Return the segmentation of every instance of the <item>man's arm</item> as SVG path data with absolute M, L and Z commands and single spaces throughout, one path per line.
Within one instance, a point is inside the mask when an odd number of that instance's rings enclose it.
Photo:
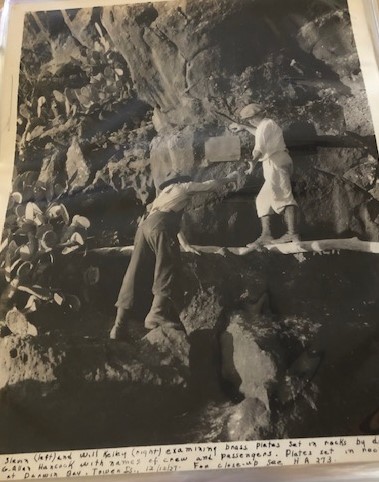
M 211 180 L 203 182 L 189 182 L 185 184 L 186 193 L 190 195 L 195 195 L 198 193 L 208 193 L 220 191 L 224 188 L 232 188 L 237 191 L 239 185 L 240 179 L 240 175 L 236 170 L 224 178 L 217 180 Z M 182 231 L 180 231 L 177 236 L 180 245 L 185 252 L 191 252 L 200 256 L 200 252 L 191 246 L 187 239 Z
M 187 183 L 186 184 L 186 191 L 190 194 L 194 194 L 204 192 L 202 193 L 214 192 L 220 185 L 218 181 L 216 180 L 208 180 L 210 181 L 199 182 L 195 182 L 191 181 Z
M 258 163 L 258 158 L 261 156 L 254 157 L 254 154 L 253 156 L 253 160 L 249 161 L 247 161 L 248 166 L 244 171 L 245 175 L 251 175 L 253 172 L 255 168 Z
M 190 252 L 198 255 L 202 254 L 190 245 L 187 239 L 182 231 L 180 231 L 177 236 L 179 243 L 182 248 L 185 252 Z
M 256 165 L 257 164 L 259 160 L 262 156 L 262 152 L 259 149 L 255 148 L 254 149 L 252 155 L 253 153 L 253 161 Z
M 229 125 L 229 130 L 234 133 L 237 133 L 243 131 L 241 130 L 245 130 L 254 136 L 255 136 L 256 132 L 256 127 L 252 126 L 250 126 L 243 124 L 233 123 Z
M 203 182 L 191 182 L 187 183 L 186 188 L 187 192 L 191 194 L 202 193 L 207 193 L 216 192 L 226 187 L 231 188 L 235 190 L 238 188 L 240 178 L 240 174 L 236 171 L 223 178 L 215 180 L 211 180 Z

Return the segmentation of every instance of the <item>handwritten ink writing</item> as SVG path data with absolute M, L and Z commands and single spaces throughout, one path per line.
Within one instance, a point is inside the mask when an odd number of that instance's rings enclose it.
M 178 445 L 174 446 L 140 447 L 109 449 L 100 449 L 15 455 L 0 455 L 0 480 L 20 480 L 64 477 L 69 478 L 83 476 L 99 476 L 162 472 L 174 472 L 184 470 L 202 470 L 281 466 L 288 465 L 329 464 L 340 462 L 379 461 L 379 436 L 350 437 L 277 440 Z

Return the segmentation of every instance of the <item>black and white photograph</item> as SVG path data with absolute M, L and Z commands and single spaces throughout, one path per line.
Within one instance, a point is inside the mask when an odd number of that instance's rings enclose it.
M 17 93 L 17 126 L 12 183 L 1 240 L 0 257 L 0 453 L 7 454 L 101 448 L 379 434 L 379 175 L 376 137 L 346 0 L 166 0 L 59 10 L 30 11 L 25 14 Z

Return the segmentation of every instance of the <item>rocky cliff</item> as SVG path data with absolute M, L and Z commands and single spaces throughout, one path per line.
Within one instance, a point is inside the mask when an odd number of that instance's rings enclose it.
M 265 103 L 269 113 L 283 128 L 295 165 L 294 189 L 301 208 L 304 237 L 329 237 L 354 233 L 368 239 L 378 240 L 377 161 L 373 129 L 346 3 L 292 0 L 285 6 L 273 1 L 222 0 L 216 2 L 204 1 L 176 1 L 48 13 L 35 13 L 26 17 L 24 43 L 20 77 L 19 122 L 16 169 L 19 174 L 28 170 L 36 172 L 40 181 L 50 177 L 56 182 L 70 182 L 69 192 L 77 195 L 67 198 L 71 211 L 78 210 L 94 219 L 98 244 L 123 243 L 132 241 L 136 221 L 154 195 L 155 187 L 173 171 L 189 174 L 200 180 L 223 175 L 250 157 L 253 141 L 247 134 L 232 135 L 227 128 L 243 106 L 252 101 Z M 206 206 L 199 205 L 187 220 L 187 233 L 194 242 L 209 242 L 212 237 L 222 244 L 237 245 L 252 239 L 259 228 L 252 202 L 262 182 L 261 171 L 246 180 L 240 194 L 219 204 L 210 198 Z
M 281 125 L 295 166 L 293 189 L 301 211 L 301 232 L 303 239 L 338 238 L 354 235 L 372 241 L 379 240 L 379 204 L 376 142 L 345 1 L 201 0 L 173 1 L 89 9 L 34 13 L 26 16 L 20 76 L 14 192 L 9 205 L 4 239 L 1 248 L 5 269 L 1 281 L 0 309 L 5 298 L 20 308 L 28 307 L 27 319 L 38 329 L 39 337 L 14 335 L 4 323 L 0 325 L 0 417 L 4 428 L 0 451 L 9 452 L 126 445 L 351 434 L 359 432 L 362 420 L 379 404 L 377 381 L 377 254 L 352 252 L 288 255 L 275 252 L 256 252 L 245 255 L 184 254 L 185 306 L 180 316 L 187 333 L 159 328 L 147 333 L 141 326 L 152 293 L 145 292 L 128 342 L 108 342 L 116 295 L 131 254 L 117 247 L 132 243 L 137 223 L 162 180 L 175 171 L 202 180 L 222 177 L 251 158 L 253 139 L 246 134 L 233 135 L 227 127 L 246 103 L 263 101 L 270 115 Z M 245 178 L 239 192 L 225 199 L 197 199 L 183 221 L 189 240 L 198 244 L 241 246 L 253 240 L 260 231 L 253 201 L 263 181 L 260 169 Z M 65 246 L 70 254 L 55 251 L 58 241 L 74 236 L 74 246 Z

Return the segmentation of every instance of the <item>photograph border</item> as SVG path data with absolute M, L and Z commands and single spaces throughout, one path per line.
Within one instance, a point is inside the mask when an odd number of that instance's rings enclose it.
M 117 5 L 150 3 L 149 0 L 112 0 L 94 1 L 90 0 L 28 1 L 7 1 L 4 5 L 0 35 L 1 60 L 0 81 L 1 104 L 0 113 L 0 235 L 3 228 L 11 185 L 15 153 L 18 84 L 24 16 L 27 12 L 45 10 L 49 11 L 74 8 L 86 8 Z M 378 13 L 378 4 L 373 0 L 348 0 L 349 9 L 352 25 L 376 136 L 378 144 L 379 134 L 379 76 L 378 42 L 377 19 L 373 13 Z M 379 451 L 365 455 L 361 453 L 353 455 L 345 449 L 336 451 L 336 459 L 332 463 L 363 462 L 379 462 Z M 37 454 L 22 454 L 22 457 L 13 457 L 17 459 L 28 458 L 30 465 L 30 474 L 39 475 Z M 357 438 L 365 440 L 368 446 L 374 446 L 373 441 L 376 437 L 367 435 L 356 437 L 342 437 L 347 440 L 347 447 L 355 447 Z M 6 480 L 10 474 L 1 470 L 7 462 L 8 455 L 0 455 L 0 481 Z M 280 453 L 288 449 L 290 444 L 297 444 L 299 439 L 280 439 Z M 245 442 L 252 451 L 258 452 L 257 441 Z M 317 438 L 321 450 L 324 440 L 338 440 L 337 436 L 329 438 Z M 225 451 L 225 442 L 216 444 L 196 444 L 196 446 L 212 446 L 217 445 Z M 190 470 L 194 467 L 184 462 L 177 470 Z M 63 467 L 56 477 L 67 477 L 67 468 Z M 263 456 L 257 466 L 267 466 L 268 458 Z M 85 451 L 72 451 L 72 455 L 79 463 L 80 459 L 79 454 Z M 117 449 L 113 451 L 125 451 L 132 457 L 132 446 L 124 449 Z M 19 471 L 13 479 L 24 479 L 23 473 Z M 293 464 L 293 458 L 289 459 L 282 455 L 283 460 L 287 460 L 289 466 Z M 307 444 L 317 439 L 301 439 Z M 145 473 L 142 463 L 138 473 Z M 153 0 L 157 2 L 168 2 L 173 0 Z M 171 447 L 187 447 L 183 444 Z M 158 462 L 155 471 L 159 473 Z M 208 469 L 218 468 L 211 465 Z M 308 463 L 317 463 L 313 459 Z M 160 446 L 150 448 L 155 450 Z M 193 466 L 194 460 L 189 461 Z M 93 449 L 86 452 L 93 453 Z M 265 443 L 271 442 L 265 439 Z M 172 446 L 164 446 L 165 449 Z

